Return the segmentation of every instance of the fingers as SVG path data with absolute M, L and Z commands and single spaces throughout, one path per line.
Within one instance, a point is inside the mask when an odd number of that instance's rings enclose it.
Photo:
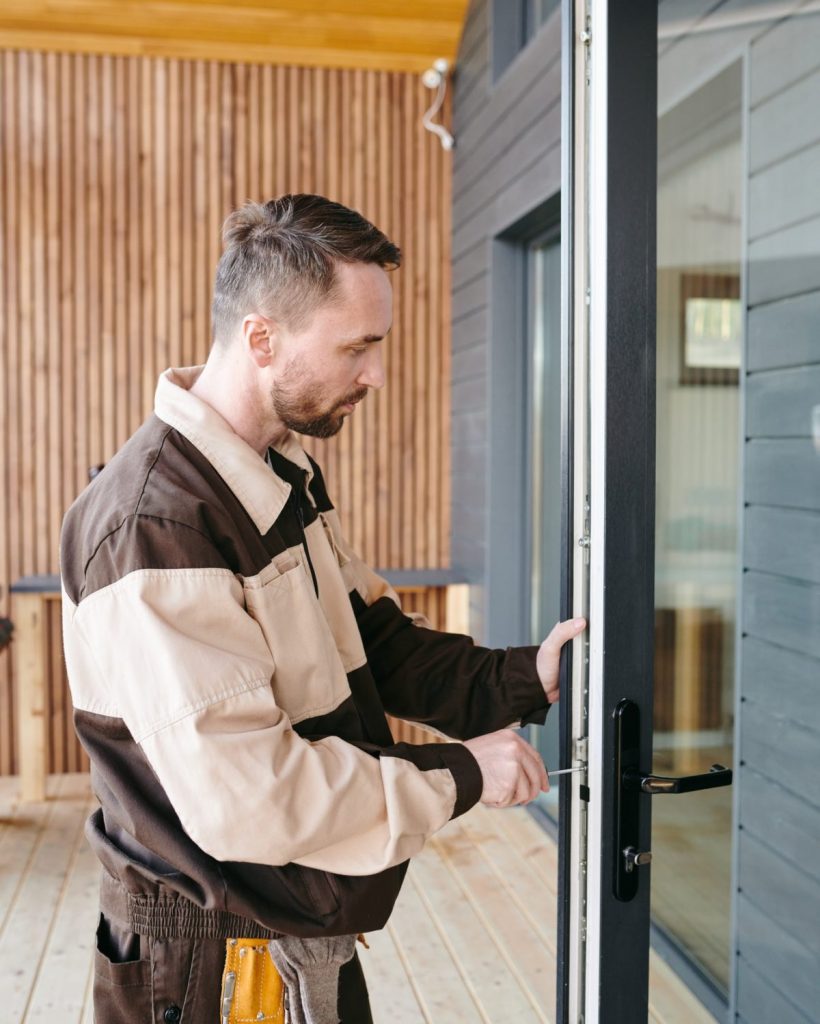
M 557 651 L 566 643 L 581 633 L 586 627 L 586 620 L 582 617 L 571 619 L 558 622 L 553 628 L 545 640 L 544 644 Z
M 549 784 L 546 768 L 540 755 L 532 746 L 520 737 L 517 737 L 519 744 L 519 751 L 521 773 L 516 790 L 516 803 L 528 803 L 535 799 L 540 792 L 548 792 Z
M 497 807 L 506 807 L 518 803 L 529 803 L 542 791 L 548 791 L 549 783 L 543 760 L 535 749 L 521 737 L 511 730 L 505 729 L 495 733 L 465 741 L 465 745 L 475 756 L 481 770 L 484 784 L 482 802 Z
M 526 753 L 521 762 L 521 773 L 518 791 L 524 791 L 523 797 L 519 795 L 517 798 L 519 803 L 527 803 L 533 800 L 541 790 L 541 778 L 536 761 Z

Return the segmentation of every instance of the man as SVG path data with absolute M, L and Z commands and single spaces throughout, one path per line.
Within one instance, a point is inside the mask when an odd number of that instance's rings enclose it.
M 401 612 L 394 592 L 347 547 L 319 468 L 301 449 L 293 433 L 331 437 L 370 390 L 384 385 L 381 349 L 393 319 L 389 271 L 401 262 L 398 248 L 356 212 L 317 196 L 295 195 L 238 210 L 227 221 L 213 300 L 213 347 L 204 368 L 169 370 L 160 377 L 153 414 L 70 508 L 63 529 L 64 638 L 78 732 L 91 758 L 93 785 L 102 807 L 89 819 L 88 836 L 103 865 L 95 974 L 96 1024 L 224 1020 L 281 1020 L 281 976 L 286 979 L 293 1019 L 365 1024 L 371 1017 L 353 937 L 385 926 L 408 864 L 430 835 L 480 800 L 497 807 L 530 801 L 549 784 L 538 753 L 507 726 L 542 720 L 556 698 L 560 647 L 583 629 L 583 620 L 559 624 L 540 648 L 491 651 L 415 624 Z M 394 744 L 384 712 L 433 726 L 462 743 Z

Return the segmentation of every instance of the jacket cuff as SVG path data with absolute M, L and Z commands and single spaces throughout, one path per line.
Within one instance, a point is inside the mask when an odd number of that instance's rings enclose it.
M 456 799 L 451 818 L 455 818 L 465 813 L 479 801 L 483 790 L 483 778 L 477 761 L 468 748 L 459 742 L 444 744 L 441 753 L 446 766 L 450 770 L 456 785 Z
M 536 671 L 536 659 L 539 646 L 507 648 L 502 674 L 502 683 L 506 696 L 506 703 L 512 716 L 523 726 L 530 724 L 544 725 L 549 706 L 544 689 Z

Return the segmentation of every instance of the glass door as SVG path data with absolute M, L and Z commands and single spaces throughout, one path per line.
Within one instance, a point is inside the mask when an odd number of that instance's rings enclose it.
M 739 381 L 744 321 L 741 310 L 743 174 L 743 61 L 734 59 L 704 76 L 708 66 L 696 60 L 658 113 L 657 425 L 656 434 L 654 768 L 662 773 L 687 773 L 706 761 L 734 764 L 734 690 L 737 611 L 740 392 Z M 726 998 L 729 983 L 732 790 L 723 788 L 695 800 L 655 802 L 653 824 L 652 916 L 655 923 L 697 966 L 714 991 Z M 664 29 L 676 5 L 663 4 L 659 66 L 662 81 L 675 49 Z
M 562 849 L 569 852 L 561 878 L 568 915 L 564 1000 L 559 999 L 559 1020 L 643 1024 L 649 1017 L 648 980 L 653 805 L 656 797 L 694 807 L 706 790 L 720 790 L 732 783 L 731 767 L 707 758 L 713 751 L 693 743 L 680 749 L 687 754 L 653 766 L 653 680 L 656 661 L 656 339 L 658 136 L 657 111 L 657 8 L 630 0 L 582 0 L 565 6 L 565 55 L 571 54 L 565 82 L 565 203 L 562 234 L 567 243 L 565 333 L 571 346 L 572 610 L 590 621 L 585 649 L 573 652 L 571 706 L 562 740 L 566 754 L 585 770 L 573 776 L 570 821 L 561 820 Z M 702 360 L 712 331 L 731 332 L 738 289 L 732 266 L 725 266 L 704 285 L 702 273 L 685 274 L 686 300 L 683 316 L 691 321 L 691 342 L 684 359 Z M 731 376 L 732 366 L 711 365 L 713 375 Z M 697 878 L 686 872 L 679 885 L 696 889 Z
M 820 13 L 815 3 L 722 2 L 694 5 L 683 0 L 662 0 L 658 24 L 657 355 L 654 770 L 684 774 L 709 761 L 737 765 L 737 785 L 690 800 L 653 801 L 651 914 L 669 953 L 716 1016 L 753 1022 L 815 1020 L 820 992 L 816 975 L 820 897 L 816 853 L 820 822 L 816 789 L 801 777 L 806 752 L 818 749 L 817 680 L 820 676 L 820 478 L 818 410 L 820 383 Z M 794 775 L 780 764 L 793 751 Z M 786 969 L 777 966 L 787 945 L 791 952 Z
M 571 57 L 565 83 L 564 326 L 572 354 L 571 477 L 572 612 L 589 616 L 588 637 L 572 654 L 569 718 L 561 738 L 564 755 L 586 769 L 571 781 L 571 816 L 561 815 L 566 956 L 558 1020 L 644 1022 L 650 1016 L 647 989 L 650 911 L 669 956 L 716 1016 L 762 1024 L 816 1019 L 819 885 L 816 853 L 820 824 L 816 762 L 820 660 L 820 346 L 820 13 L 813 2 L 663 0 L 659 7 L 627 0 L 565 2 L 565 54 Z

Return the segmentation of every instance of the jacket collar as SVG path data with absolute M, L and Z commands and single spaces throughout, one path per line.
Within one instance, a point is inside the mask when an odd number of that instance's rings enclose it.
M 214 409 L 189 391 L 202 370 L 201 366 L 180 368 L 170 368 L 160 375 L 155 395 L 155 413 L 159 419 L 178 431 L 204 455 L 230 488 L 250 516 L 260 533 L 266 534 L 281 513 L 291 491 L 291 485 L 274 472 L 266 460 L 244 441 Z M 307 483 L 313 477 L 313 471 L 309 459 L 291 431 L 277 447 L 276 451 L 307 473 Z

